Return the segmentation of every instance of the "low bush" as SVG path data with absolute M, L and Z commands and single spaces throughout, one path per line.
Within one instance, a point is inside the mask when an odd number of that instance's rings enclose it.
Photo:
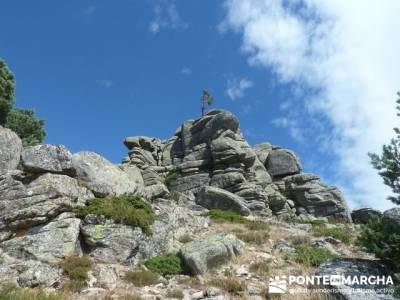
M 210 218 L 218 222 L 225 222 L 234 223 L 245 224 L 249 222 L 246 218 L 236 213 L 231 211 L 227 211 L 216 209 L 210 209 L 209 214 Z
M 180 255 L 174 253 L 170 253 L 154 257 L 146 261 L 145 261 L 144 265 L 151 271 L 159 274 L 164 276 L 167 275 L 188 274 L 188 271 Z
M 294 246 L 296 253 L 288 255 L 288 259 L 289 258 L 299 263 L 303 264 L 307 266 L 318 266 L 323 263 L 331 259 L 339 257 L 328 250 L 323 248 L 313 248 L 312 246 L 305 244 L 299 244 Z
M 47 293 L 42 290 L 43 289 L 35 290 L 23 289 L 18 287 L 13 284 L 8 283 L 0 284 L 0 300 L 62 300 L 67 299 L 63 295 L 59 295 L 54 293 Z
M 363 227 L 359 236 L 356 242 L 357 245 L 364 247 L 370 252 L 374 253 L 376 257 L 380 258 L 390 266 L 395 273 L 400 282 L 400 225 L 394 222 L 384 218 L 373 218 L 369 224 Z M 400 289 L 399 291 L 398 290 L 400 296 Z
M 65 258 L 61 265 L 61 266 L 65 273 L 69 278 L 70 280 L 64 283 L 63 288 L 65 290 L 75 292 L 79 291 L 86 287 L 86 282 L 88 279 L 88 273 L 92 266 L 92 262 L 89 257 L 85 256 L 70 256 Z
M 168 291 L 167 290 L 166 296 L 167 298 L 182 299 L 184 298 L 184 295 L 182 290 L 180 289 L 173 289 Z
M 155 214 L 150 204 L 140 197 L 136 196 L 123 196 L 119 197 L 96 198 L 89 201 L 86 206 L 78 207 L 74 208 L 74 211 L 78 218 L 84 218 L 87 214 L 103 215 L 108 218 L 110 218 L 117 222 L 134 227 L 139 227 L 147 234 L 151 234 L 151 226 L 155 220 Z
M 175 171 L 168 173 L 164 180 L 164 184 L 169 188 L 170 188 L 172 182 L 178 179 L 180 176 L 179 172 Z
M 134 270 L 128 271 L 125 276 L 125 280 L 126 280 L 134 284 L 135 286 L 140 287 L 152 285 L 159 283 L 159 275 L 149 270 L 135 269 Z
M 319 224 L 317 225 L 313 225 L 313 229 L 312 230 L 314 235 L 317 236 L 322 236 L 327 237 L 329 236 L 339 240 L 346 244 L 349 244 L 351 240 L 350 232 L 348 228 L 339 226 L 333 227 L 327 227 L 326 224 Z
M 245 291 L 246 289 L 246 283 L 243 281 L 232 276 L 227 276 L 229 277 L 220 277 L 214 278 L 208 281 L 208 285 L 220 288 L 232 294 L 240 294 L 240 293 Z

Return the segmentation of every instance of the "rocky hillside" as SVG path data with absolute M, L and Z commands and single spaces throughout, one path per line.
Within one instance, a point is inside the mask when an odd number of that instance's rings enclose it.
M 325 184 L 315 174 L 303 173 L 299 159 L 292 151 L 267 143 L 250 146 L 241 134 L 238 120 L 232 113 L 221 110 L 212 110 L 201 119 L 185 121 L 168 140 L 142 136 L 128 137 L 123 142 L 129 150 L 121 165 L 115 165 L 94 152 L 80 152 L 72 154 L 62 145 L 40 145 L 23 148 L 20 139 L 10 130 L 0 127 L 0 278 L 16 286 L 8 289 L 14 296 L 4 299 L 17 299 L 17 294 L 26 292 L 17 288 L 45 288 L 46 293 L 56 292 L 60 299 L 205 299 L 265 299 L 270 297 L 266 291 L 271 276 L 293 273 L 313 274 L 318 266 L 329 259 L 343 257 L 347 259 L 372 258 L 352 244 L 357 233 L 342 195 L 339 189 Z M 371 261 L 356 260 L 349 264 L 363 269 L 365 265 L 382 273 L 387 270 Z M 327 268 L 345 268 L 347 260 L 339 260 L 332 264 L 324 265 L 316 272 L 327 272 Z M 361 219 L 365 214 L 365 209 L 353 214 Z M 299 299 L 311 299 L 310 293 Z

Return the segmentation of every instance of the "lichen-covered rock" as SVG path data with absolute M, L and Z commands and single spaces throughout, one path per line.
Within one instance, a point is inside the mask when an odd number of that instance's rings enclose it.
M 53 145 L 46 144 L 40 145 L 32 146 L 24 148 L 21 154 L 21 160 L 23 168 L 28 172 L 35 173 L 42 173 L 49 172 L 56 173 L 74 175 L 74 170 L 72 166 L 72 156 L 68 149 L 61 145 Z
M 250 214 L 250 210 L 246 206 L 244 200 L 240 197 L 234 194 L 222 189 L 215 187 L 208 187 L 206 186 L 201 189 L 196 198 L 196 202 L 197 204 L 209 209 L 218 209 L 231 211 L 236 212 L 242 215 L 246 215 L 246 216 Z
M 379 210 L 373 209 L 369 207 L 360 207 L 352 210 L 351 215 L 351 216 L 353 223 L 358 224 L 368 224 L 374 217 L 381 218 L 382 214 Z
M 301 172 L 301 166 L 299 160 L 293 152 L 289 150 L 285 149 L 274 149 L 269 152 L 265 165 L 270 175 L 274 177 L 282 177 L 299 173 Z
M 214 235 L 190 242 L 184 245 L 181 249 L 182 256 L 186 264 L 194 275 L 201 274 L 218 267 L 241 254 L 244 250 L 245 246 L 244 242 L 238 239 L 232 234 L 226 235 Z
M 0 249 L 0 256 L 1 260 L 0 269 L 0 278 L 5 279 L 9 282 L 22 287 L 35 287 L 39 286 L 44 287 L 55 287 L 60 285 L 62 271 L 58 266 L 31 259 L 28 256 L 22 259 L 18 259 L 10 256 Z
M 68 210 L 72 206 L 84 204 L 87 200 L 94 197 L 90 191 L 79 185 L 77 180 L 64 175 L 54 174 L 45 174 L 38 177 L 27 177 L 22 171 L 12 171 L 0 176 L 0 231 L 8 229 L 11 230 L 26 228 L 47 222 L 59 214 Z
M 101 156 L 93 152 L 83 152 L 75 153 L 72 158 L 72 164 L 76 171 L 77 178 L 98 197 L 114 196 L 118 196 L 135 193 L 137 188 L 136 183 L 122 170 Z
M 21 260 L 28 258 L 37 260 L 48 263 L 54 264 L 58 263 L 66 257 L 72 255 L 81 253 L 81 250 L 78 238 L 80 229 L 81 220 L 74 217 L 74 215 L 70 213 L 63 213 L 46 225 L 42 225 L 30 228 L 22 236 L 18 236 L 0 243 L 0 248 L 11 256 Z
M 22 149 L 22 142 L 20 138 L 11 130 L 0 126 L 0 174 L 7 172 L 8 170 L 12 170 L 16 169 L 20 161 L 20 157 Z
M 351 222 L 350 214 L 345 201 L 340 190 L 336 187 L 326 185 L 320 182 L 320 180 L 318 176 L 311 174 L 298 174 L 296 175 L 285 177 L 285 190 L 287 197 L 291 199 L 296 203 L 296 207 L 300 207 L 308 213 L 317 217 L 332 217 L 347 222 Z
M 90 247 L 90 256 L 94 258 L 96 262 L 107 263 L 126 263 L 130 258 L 134 257 L 138 249 L 139 244 L 143 237 L 141 229 L 121 224 L 116 224 L 110 220 L 105 220 L 102 222 L 98 222 L 95 224 L 91 224 L 87 222 L 80 228 L 85 241 Z
M 372 276 L 381 278 L 390 276 L 394 276 L 381 262 L 377 261 L 361 259 L 343 258 L 339 258 L 326 262 L 319 266 L 316 272 L 316 275 L 323 276 L 329 276 L 337 274 L 352 278 L 357 277 L 359 281 L 362 276 Z M 386 286 L 381 283 L 373 285 L 369 284 L 350 284 L 344 283 L 342 284 L 337 284 L 330 286 L 325 286 L 335 290 L 335 292 L 331 295 L 338 299 L 351 300 L 370 300 L 383 299 L 388 300 L 395 299 L 392 295 L 388 294 L 388 290 L 394 286 Z M 358 291 L 355 293 L 355 288 Z

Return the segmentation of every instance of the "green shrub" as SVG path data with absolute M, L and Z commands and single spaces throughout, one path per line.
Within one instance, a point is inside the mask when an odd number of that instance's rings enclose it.
M 65 282 L 63 286 L 63 290 L 75 292 L 79 291 L 86 287 L 86 282 L 88 279 L 88 273 L 92 266 L 92 262 L 89 257 L 85 256 L 70 256 L 65 258 L 61 265 L 62 268 L 66 274 L 71 279 Z
M 218 222 L 223 222 L 236 223 L 243 224 L 248 223 L 248 220 L 242 216 L 236 213 L 231 211 L 227 211 L 216 209 L 211 209 L 209 212 L 209 216 L 214 220 Z
M 73 209 L 78 218 L 84 218 L 87 214 L 103 215 L 108 218 L 110 218 L 117 222 L 134 227 L 139 227 L 147 234 L 151 234 L 151 226 L 155 220 L 155 214 L 150 204 L 140 197 L 136 196 L 123 196 L 119 197 L 96 198 L 89 201 L 88 205 L 81 207 L 77 207 Z
M 150 271 L 157 273 L 164 276 L 166 275 L 187 274 L 188 272 L 183 260 L 179 254 L 170 253 L 154 257 L 146 261 L 144 264 Z
M 236 278 L 232 276 L 227 276 L 229 277 L 220 277 L 214 278 L 208 281 L 208 285 L 220 288 L 232 294 L 238 294 L 245 291 L 246 289 L 246 283 L 243 281 Z
M 323 236 L 327 237 L 329 236 L 339 240 L 346 244 L 350 244 L 351 238 L 349 228 L 345 227 L 338 227 L 340 226 L 332 227 L 330 228 L 325 225 L 327 224 L 320 224 L 318 225 L 313 225 L 313 234 L 316 236 Z
M 364 226 L 356 242 L 359 246 L 363 246 L 370 252 L 374 253 L 376 257 L 381 259 L 391 266 L 394 272 L 400 273 L 400 227 L 397 223 L 384 218 L 374 218 L 368 225 Z M 400 277 L 399 273 L 397 277 Z
M 159 275 L 149 270 L 135 269 L 134 270 L 128 271 L 125 276 L 125 280 L 126 280 L 134 284 L 135 286 L 140 287 L 152 285 L 159 283 Z
M 323 248 L 313 248 L 312 246 L 305 244 L 294 245 L 297 253 L 288 255 L 288 257 L 299 263 L 303 264 L 307 266 L 318 266 L 323 263 L 331 259 L 339 257 L 328 250 Z
M 170 188 L 171 183 L 179 178 L 180 176 L 179 172 L 175 171 L 169 173 L 168 174 L 165 178 L 164 180 L 164 184 L 169 188 Z
M 182 299 L 184 298 L 184 295 L 182 290 L 180 289 L 175 289 L 167 291 L 166 296 L 167 298 Z
M 13 284 L 4 283 L 0 285 L 0 300 L 63 300 L 66 298 L 62 295 L 60 295 L 53 293 L 48 293 L 48 294 L 41 289 L 37 290 L 22 289 L 18 287 Z

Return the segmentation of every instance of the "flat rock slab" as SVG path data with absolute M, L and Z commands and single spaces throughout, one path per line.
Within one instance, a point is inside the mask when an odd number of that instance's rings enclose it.
M 223 264 L 241 254 L 245 248 L 245 243 L 231 234 L 226 235 L 214 235 L 190 242 L 184 245 L 181 249 L 181 254 L 186 264 L 194 275 L 202 274 Z
M 43 145 L 32 146 L 24 148 L 21 154 L 22 164 L 24 170 L 34 173 L 43 173 L 47 172 L 74 175 L 74 170 L 72 166 L 72 155 L 68 149 L 62 145 L 55 145 L 45 144 Z

